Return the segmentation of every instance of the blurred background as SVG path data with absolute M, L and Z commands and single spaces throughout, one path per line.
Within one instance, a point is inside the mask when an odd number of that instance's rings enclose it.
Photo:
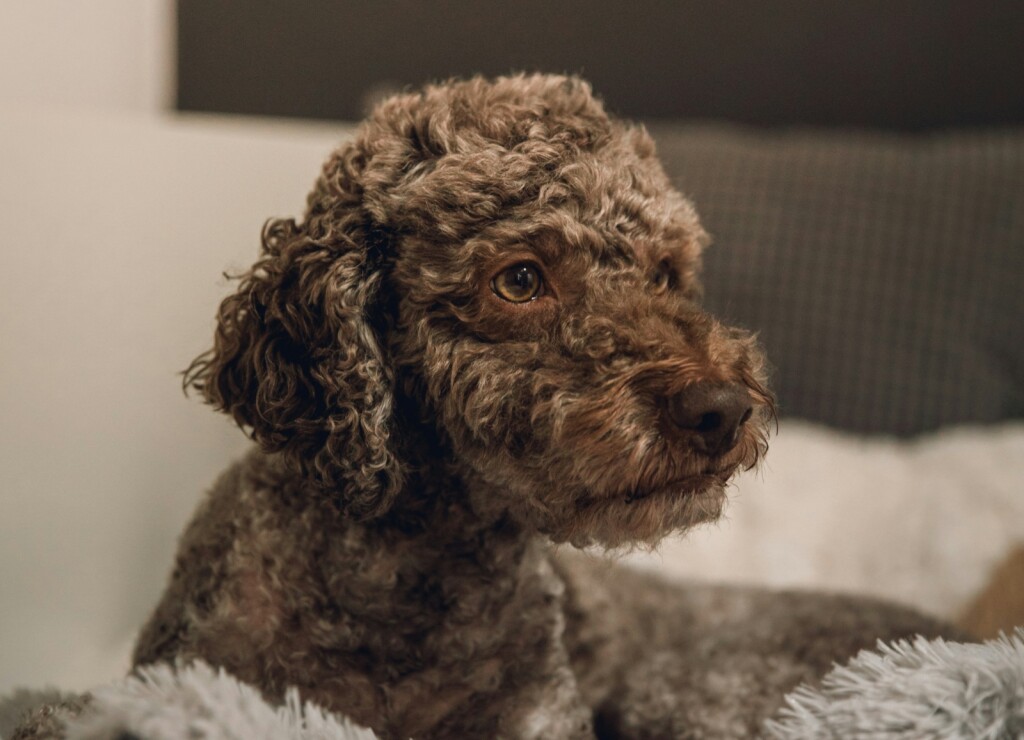
M 706 257 L 706 303 L 726 319 L 761 332 L 783 415 L 766 466 L 738 480 L 726 522 L 632 560 L 677 577 L 857 591 L 901 600 L 962 623 L 983 637 L 1024 620 L 1024 54 L 1024 6 L 1011 0 L 983 3 L 962 0 L 749 0 L 622 3 L 574 0 L 313 2 L 153 0 L 15 0 L 0 5 L 0 236 L 5 276 L 0 307 L 0 694 L 18 685 L 82 690 L 124 674 L 132 638 L 164 587 L 177 536 L 206 486 L 248 444 L 241 432 L 180 391 L 180 371 L 210 342 L 217 303 L 231 288 L 222 273 L 245 269 L 257 255 L 259 230 L 266 217 L 298 214 L 321 163 L 380 96 L 434 79 L 518 70 L 579 73 L 591 81 L 612 112 L 647 123 L 673 182 L 695 201 L 715 242 Z

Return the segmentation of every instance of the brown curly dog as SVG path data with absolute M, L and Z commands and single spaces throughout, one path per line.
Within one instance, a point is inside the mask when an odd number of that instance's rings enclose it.
M 772 405 L 762 376 L 762 357 L 750 334 L 723 325 L 701 309 L 698 273 L 706 236 L 690 203 L 671 187 L 644 128 L 610 119 L 583 81 L 554 75 L 451 82 L 387 100 L 326 163 L 301 221 L 275 220 L 264 229 L 262 256 L 220 307 L 214 348 L 193 363 L 186 381 L 251 433 L 259 448 L 221 477 L 185 532 L 169 588 L 137 644 L 135 664 L 200 656 L 279 699 L 287 687 L 390 738 L 738 737 L 753 733 L 786 691 L 881 637 L 942 633 L 942 626 L 906 611 L 843 598 L 708 587 L 679 589 L 588 556 L 553 553 L 552 543 L 613 546 L 646 543 L 719 515 L 728 478 L 763 454 Z

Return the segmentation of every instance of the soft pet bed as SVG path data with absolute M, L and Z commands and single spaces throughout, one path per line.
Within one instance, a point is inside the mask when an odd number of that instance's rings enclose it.
M 949 738 L 1009 739 L 1024 736 L 1024 628 L 1013 635 L 981 644 L 964 644 L 935 640 L 879 644 L 877 651 L 864 651 L 846 665 L 836 668 L 823 679 L 820 687 L 802 686 L 790 694 L 775 720 L 766 727 L 765 736 L 774 740 L 792 740 L 814 738 L 890 738 L 894 740 Z M 67 737 L 76 740 L 115 740 L 126 735 L 146 740 L 227 740 L 287 738 L 294 740 L 372 740 L 376 735 L 301 701 L 293 690 L 282 707 L 274 708 L 265 703 L 254 689 L 201 662 L 188 667 L 152 666 L 135 676 L 95 691 L 85 710 L 67 719 Z M 27 694 L 22 693 L 0 704 L 0 731 L 8 731 L 31 703 Z M 52 701 L 52 693 L 35 698 Z

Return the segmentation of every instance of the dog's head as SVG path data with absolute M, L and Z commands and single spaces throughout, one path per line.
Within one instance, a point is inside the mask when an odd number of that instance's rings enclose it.
M 736 468 L 753 465 L 762 452 L 772 399 L 762 384 L 762 358 L 750 335 L 717 322 L 700 307 L 699 256 L 707 238 L 690 203 L 670 186 L 644 129 L 611 119 L 579 79 L 537 75 L 447 83 L 383 102 L 354 138 L 331 156 L 311 196 L 304 221 L 274 220 L 265 228 L 262 257 L 221 306 L 215 347 L 195 362 L 186 378 L 269 449 L 280 452 L 318 485 L 337 492 L 350 516 L 370 518 L 387 511 L 405 484 L 409 427 L 398 420 L 399 405 L 434 426 L 445 467 L 466 481 L 472 505 L 482 514 L 504 514 L 561 540 L 610 544 L 656 540 L 671 531 L 719 516 L 724 484 Z

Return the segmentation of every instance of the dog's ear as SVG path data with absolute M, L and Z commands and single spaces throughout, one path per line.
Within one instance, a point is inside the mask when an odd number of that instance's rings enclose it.
M 337 497 L 346 514 L 367 519 L 385 512 L 402 485 L 403 472 L 392 439 L 394 379 L 378 329 L 384 261 L 381 237 L 369 226 L 360 204 L 359 153 L 350 147 L 335 154 L 310 197 L 307 214 L 301 225 L 293 220 L 272 220 L 264 227 L 261 258 L 241 278 L 236 292 L 221 303 L 213 348 L 196 359 L 185 373 L 185 385 L 201 392 L 207 402 L 232 416 L 266 450 L 280 453 L 311 481 Z

